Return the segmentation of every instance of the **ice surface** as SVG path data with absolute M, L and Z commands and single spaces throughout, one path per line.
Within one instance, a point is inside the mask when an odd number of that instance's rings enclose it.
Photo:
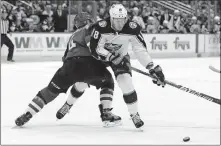
M 1 140 L 2 144 L 192 144 L 220 144 L 220 106 L 201 98 L 169 86 L 162 88 L 152 84 L 152 81 L 146 76 L 133 72 L 133 82 L 138 94 L 140 116 L 145 121 L 144 132 L 137 131 L 130 118 L 120 90 L 116 84 L 113 103 L 114 113 L 121 116 L 123 124 L 121 127 L 107 128 L 103 128 L 99 115 L 98 105 L 99 103 L 99 92 L 93 87 L 87 89 L 84 95 L 77 102 L 73 107 L 70 113 L 63 119 L 57 122 L 55 115 L 58 109 L 62 106 L 66 99 L 66 95 L 62 94 L 56 99 L 48 105 L 22 128 L 13 128 L 15 119 L 23 113 L 29 103 L 39 90 L 46 86 L 57 69 L 61 66 L 62 62 L 42 62 L 18 63 L 10 64 L 1 64 Z M 211 71 L 208 67 L 210 65 L 220 69 L 220 58 L 215 58 L 198 58 L 176 59 L 155 59 L 155 63 L 160 64 L 162 67 L 167 80 L 174 82 L 220 99 L 220 74 Z M 133 66 L 145 70 L 136 60 L 132 61 Z M 188 135 L 192 139 L 186 143 L 181 140 Z

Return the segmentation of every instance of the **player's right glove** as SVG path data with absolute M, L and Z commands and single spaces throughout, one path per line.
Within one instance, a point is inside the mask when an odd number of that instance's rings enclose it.
M 154 77 L 153 82 L 153 83 L 159 85 L 157 86 L 161 86 L 164 87 L 165 85 L 165 79 L 164 75 L 162 71 L 162 69 L 159 65 L 155 66 L 154 65 L 152 62 L 146 67 L 148 69 L 151 76 Z

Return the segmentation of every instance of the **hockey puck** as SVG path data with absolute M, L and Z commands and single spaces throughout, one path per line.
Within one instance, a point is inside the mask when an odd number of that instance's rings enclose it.
M 188 142 L 190 139 L 190 137 L 187 137 L 183 138 L 184 143 L 185 142 Z

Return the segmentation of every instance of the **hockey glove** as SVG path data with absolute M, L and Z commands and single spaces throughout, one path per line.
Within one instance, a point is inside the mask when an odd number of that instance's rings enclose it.
M 115 44 L 109 43 L 105 43 L 104 48 L 104 49 L 108 51 L 109 53 L 106 58 L 106 61 L 109 61 L 116 65 L 120 64 L 124 56 L 123 56 L 121 52 L 120 54 L 120 48 L 123 46 L 120 44 Z
M 153 83 L 159 85 L 157 86 L 161 86 L 164 87 L 165 85 L 165 79 L 164 75 L 162 71 L 162 69 L 159 65 L 155 66 L 154 67 L 153 63 L 151 63 L 147 66 L 147 70 L 148 68 L 149 70 L 150 75 L 154 77 L 153 82 Z
M 119 53 L 109 53 L 106 58 L 106 61 L 110 61 L 111 62 L 115 65 L 117 65 L 121 63 L 123 59 L 124 56 Z

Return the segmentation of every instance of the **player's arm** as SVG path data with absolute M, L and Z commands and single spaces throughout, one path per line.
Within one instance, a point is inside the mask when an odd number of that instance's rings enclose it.
M 131 39 L 132 49 L 136 57 L 141 64 L 142 64 L 146 69 L 148 65 L 153 63 L 152 59 L 147 50 L 147 47 L 142 34 L 139 29 L 137 33 L 136 31 L 135 33 Z
M 64 62 L 66 57 L 69 50 L 68 44 L 66 48 L 66 49 L 62 58 L 63 63 Z
M 114 53 L 108 51 L 105 46 L 106 41 L 105 40 L 102 36 L 102 34 L 99 29 L 99 28 L 95 26 L 92 31 L 91 35 L 90 44 L 90 49 L 92 56 L 99 60 L 105 61 L 106 62 L 110 61 L 111 62 L 117 58 L 119 57 L 119 55 L 115 55 Z
M 104 62 L 106 58 L 109 53 L 110 52 L 104 49 L 105 41 L 102 37 L 101 33 L 99 29 L 100 28 L 94 27 L 91 34 L 90 47 L 91 52 L 92 56 L 99 60 L 104 60 Z
M 138 29 L 136 33 L 136 30 L 131 40 L 132 48 L 133 51 L 136 57 L 139 61 L 145 68 L 149 70 L 150 74 L 156 78 L 157 79 L 152 81 L 159 86 L 160 85 L 165 86 L 165 78 L 161 68 L 159 65 L 155 65 L 152 60 L 152 59 L 147 50 L 147 47 L 144 39 L 142 34 L 140 30 Z

